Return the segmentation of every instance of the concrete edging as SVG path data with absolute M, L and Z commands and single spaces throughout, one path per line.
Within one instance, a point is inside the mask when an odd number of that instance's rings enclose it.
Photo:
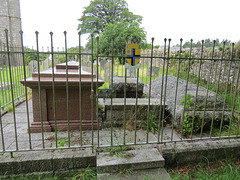
M 163 156 L 165 160 L 165 167 L 171 167 L 179 165 L 181 165 L 189 163 L 195 163 L 203 161 L 212 161 L 217 159 L 234 158 L 232 157 L 239 158 L 240 158 L 240 139 L 232 139 L 230 140 L 209 140 L 203 141 L 187 142 L 171 143 L 164 145 L 159 145 L 158 148 L 160 152 Z
M 92 148 L 82 150 L 80 147 L 80 149 L 68 150 L 64 150 L 62 153 L 60 150 L 50 151 L 41 151 L 21 152 L 17 152 L 13 154 L 15 158 L 11 158 L 9 153 L 6 153 L 0 156 L 0 177 L 5 177 L 33 174 L 39 174 L 37 175 L 46 174 L 54 174 L 63 172 L 72 171 L 89 167 L 96 168 L 97 164 L 97 156 L 96 152 L 92 153 Z M 240 139 L 233 139 L 229 140 L 210 140 L 202 141 L 186 142 L 170 143 L 157 145 L 145 146 L 145 148 L 153 148 L 153 146 L 157 147 L 160 152 L 165 160 L 165 167 L 169 167 L 191 163 L 195 163 L 200 162 L 204 160 L 209 161 L 233 157 L 238 158 L 240 157 Z

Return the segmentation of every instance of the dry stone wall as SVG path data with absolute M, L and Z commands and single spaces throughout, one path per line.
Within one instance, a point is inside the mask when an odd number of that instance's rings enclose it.
M 239 69 L 240 61 L 236 59 L 232 60 L 230 50 L 225 51 L 224 54 L 216 48 L 213 57 L 214 60 L 212 60 L 212 48 L 205 48 L 205 46 L 201 55 L 201 48 L 193 48 L 192 53 L 192 58 L 190 62 L 190 73 L 198 76 L 200 70 L 200 75 L 201 79 L 203 79 L 212 83 L 217 83 L 221 84 L 224 83 L 237 84 Z M 164 58 L 163 50 L 153 50 L 152 67 L 158 67 L 163 68 L 163 56 Z M 141 56 L 141 63 L 144 65 L 151 66 L 151 50 L 143 50 Z M 181 60 L 181 68 L 185 68 L 187 71 L 188 67 L 189 60 Z M 174 60 L 170 59 L 169 66 L 177 66 L 177 59 Z M 189 57 L 190 49 L 183 49 L 182 55 L 188 55 L 187 58 Z M 170 51 L 170 57 L 179 57 L 175 55 L 180 51 Z

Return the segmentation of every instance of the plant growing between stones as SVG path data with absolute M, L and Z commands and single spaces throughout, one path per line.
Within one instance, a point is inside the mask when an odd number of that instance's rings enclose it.
M 123 168 L 125 169 L 121 169 L 119 173 L 121 175 L 129 176 L 129 175 L 133 174 L 133 170 L 131 169 Z
M 157 121 L 157 111 L 155 107 L 154 109 L 150 111 L 149 115 L 148 122 L 146 121 L 142 121 L 139 125 L 140 128 L 146 129 L 145 134 L 147 134 L 147 131 L 150 131 L 155 134 L 156 132 L 156 134 L 160 133 L 158 131 L 158 125 L 156 121 Z
M 182 132 L 180 132 L 184 135 L 197 132 L 198 131 L 199 131 L 201 125 L 202 119 L 203 118 L 202 115 L 199 117 L 195 115 L 195 117 L 192 116 L 185 112 L 182 126 Z M 183 100 L 179 104 L 183 106 L 185 104 L 185 108 L 187 109 L 191 109 L 191 106 L 195 104 L 194 103 L 192 100 L 190 100 L 193 96 L 194 95 L 187 94 L 186 97 L 185 96 L 182 97 Z M 186 98 L 186 103 L 185 103 L 185 98 Z M 194 111 L 189 112 L 191 113 Z
M 123 158 L 125 157 L 123 153 L 125 151 L 131 150 L 132 148 L 128 146 L 120 145 L 116 147 L 107 147 L 102 150 L 105 152 L 109 152 L 110 154 L 110 156 L 117 155 L 115 156 Z
M 149 118 L 148 125 L 148 130 L 155 134 L 155 133 L 158 134 L 159 133 L 158 130 L 158 124 L 156 122 L 156 115 L 155 114 L 151 114 Z M 142 125 L 142 127 L 147 128 L 147 122 L 144 122 Z M 146 129 L 145 134 L 147 134 L 147 130 Z
M 185 108 L 190 109 L 191 108 L 191 104 L 192 105 L 195 103 L 191 100 L 190 100 L 193 96 L 194 95 L 187 94 L 186 97 L 186 103 Z M 185 96 L 183 96 L 182 99 L 184 99 L 180 102 L 180 106 L 181 104 L 183 106 L 185 102 Z
M 60 140 L 58 140 L 57 143 L 58 147 L 64 147 L 64 146 L 66 143 L 67 145 L 66 140 L 62 139 Z M 65 149 L 61 149 L 61 153 L 63 150 Z
M 200 117 L 195 116 L 195 117 L 190 116 L 186 113 L 184 113 L 183 128 L 181 133 L 184 135 L 189 134 L 193 132 L 194 133 L 198 131 L 199 131 L 201 122 L 202 120 L 202 118 Z
M 77 180 L 79 179 L 84 180 L 88 180 L 92 179 L 90 180 L 95 180 L 97 179 L 97 175 L 95 171 L 93 171 L 89 166 L 85 169 L 87 170 L 85 170 L 81 173 L 73 177 L 72 176 L 72 180 Z

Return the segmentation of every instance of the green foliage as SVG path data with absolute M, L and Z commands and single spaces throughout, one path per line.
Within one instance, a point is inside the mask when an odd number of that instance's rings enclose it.
M 189 114 L 185 112 L 184 115 L 182 131 L 181 133 L 184 134 L 182 135 L 194 133 L 199 131 L 201 122 L 202 120 L 202 118 L 197 116 L 193 117 L 194 116 L 187 115 Z M 185 97 L 186 98 L 186 102 L 185 107 L 187 109 L 191 109 L 191 106 L 195 104 L 194 103 L 192 100 L 190 100 L 193 96 L 194 95 L 187 94 L 186 97 L 184 96 L 181 98 L 184 99 L 180 102 L 180 106 L 181 105 L 183 106 L 185 102 Z
M 192 107 L 190 106 L 194 104 L 194 102 L 190 100 L 193 96 L 194 95 L 187 94 L 186 97 L 186 103 L 185 108 L 189 109 Z M 184 99 L 180 102 L 180 106 L 181 104 L 183 106 L 185 102 L 185 96 L 183 96 L 182 99 Z
M 140 128 L 147 129 L 145 132 L 146 134 L 148 130 L 149 131 L 150 131 L 155 134 L 156 132 L 156 134 L 160 133 L 158 131 L 158 125 L 156 121 L 157 121 L 156 110 L 152 110 L 149 114 L 149 118 L 148 122 L 146 121 L 142 121 L 139 125 Z
M 24 54 L 25 64 L 27 65 L 30 61 L 34 60 L 38 60 L 37 55 L 37 51 L 29 48 L 27 47 L 25 47 L 24 50 L 24 52 L 28 52 Z M 46 59 L 46 58 L 50 55 L 46 54 L 39 53 L 39 61 L 42 61 Z
M 92 1 L 91 1 L 89 6 L 85 7 L 83 14 L 79 20 L 80 24 L 78 25 L 78 29 L 83 33 L 91 33 L 96 31 L 100 33 L 102 33 L 105 29 L 105 28 L 108 24 L 115 23 L 119 24 L 120 23 L 128 23 L 137 22 L 139 25 L 142 21 L 142 17 L 138 15 L 134 15 L 133 13 L 129 11 L 127 3 L 125 0 L 94 0 Z
M 141 49 L 145 50 L 146 49 L 151 49 L 152 48 L 152 44 L 150 43 L 143 42 L 141 45 Z
M 140 26 L 143 17 L 134 14 L 128 10 L 126 0 L 95 0 L 90 2 L 90 6 L 86 7 L 81 18 L 79 19 L 80 23 L 78 28 L 83 33 L 90 33 L 97 32 L 99 35 L 99 54 L 110 55 L 115 54 L 113 55 L 123 56 L 123 52 L 126 46 L 126 39 L 141 39 L 141 41 L 144 45 L 146 36 L 144 30 Z M 92 42 L 90 37 L 88 42 L 86 48 L 90 49 L 92 45 L 91 44 Z M 120 63 L 123 64 L 125 63 L 124 58 L 119 57 Z M 112 52 L 112 40 L 114 37 L 114 52 Z M 93 42 L 95 48 L 96 46 L 96 39 L 94 36 Z M 96 47 L 93 52 L 96 53 Z
M 131 147 L 122 145 L 120 145 L 116 147 L 107 147 L 102 150 L 105 152 L 109 152 L 110 154 L 110 156 L 116 155 L 118 157 L 124 158 L 124 156 L 123 152 L 126 151 L 131 150 Z
M 232 180 L 239 179 L 240 175 L 240 171 L 239 160 L 233 160 L 229 159 L 231 160 L 225 160 L 210 162 L 201 162 L 197 164 L 189 164 L 176 168 L 168 170 L 169 176 L 170 174 L 171 179 L 176 180 L 188 180 L 192 179 L 211 180 Z
M 98 104 L 98 109 L 100 110 L 104 110 L 104 106 L 100 104 Z
M 60 140 L 58 140 L 57 143 L 58 147 L 64 147 L 66 143 L 66 140 L 62 139 Z M 63 150 L 65 149 L 61 149 L 61 153 Z
M 101 33 L 99 37 L 99 49 L 98 53 L 100 54 L 107 55 L 112 55 L 112 53 L 116 56 L 123 56 L 123 51 L 125 50 L 126 46 L 126 39 L 128 38 L 129 40 L 134 39 L 141 39 L 141 43 L 144 43 L 145 41 L 146 36 L 144 31 L 142 27 L 141 29 L 139 25 L 137 22 L 128 23 L 130 22 L 126 22 L 118 23 L 114 22 L 106 25 L 105 28 L 104 32 Z M 125 58 L 119 57 L 118 57 L 120 64 L 124 64 L 125 62 Z M 90 40 L 85 48 L 90 49 L 91 45 L 91 41 Z M 112 52 L 112 41 L 114 37 L 114 52 Z M 95 37 L 93 42 L 95 48 L 96 46 L 96 40 Z M 94 48 L 94 53 L 96 53 L 96 49 Z
M 99 89 L 109 89 L 109 85 L 110 83 L 109 82 L 105 82 L 103 85 L 98 88 Z
M 85 180 L 97 180 L 97 175 L 95 171 L 94 171 L 89 167 L 81 173 L 76 176 L 72 177 L 72 180 L 80 180 L 78 179 Z
M 13 110 L 13 106 L 14 105 L 11 104 L 7 105 L 7 110 L 8 112 L 12 112 Z
M 184 117 L 183 124 L 182 132 L 180 132 L 184 135 L 194 133 L 199 131 L 201 122 L 202 120 L 203 119 L 196 116 L 194 117 L 190 116 L 186 113 L 184 113 Z
M 205 39 L 204 42 L 204 46 L 207 47 L 213 47 L 213 40 L 211 40 L 208 38 L 209 39 Z M 188 41 L 183 44 L 183 48 L 190 48 L 191 43 L 192 42 Z M 194 43 L 193 41 L 192 45 L 193 49 L 195 47 L 201 47 L 201 42 L 199 41 L 196 42 L 198 43 Z M 220 44 L 220 43 L 219 39 L 216 39 L 216 41 L 215 46 L 219 46 Z

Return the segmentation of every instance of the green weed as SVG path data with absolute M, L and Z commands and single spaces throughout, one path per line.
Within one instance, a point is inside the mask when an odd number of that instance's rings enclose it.
M 13 110 L 13 106 L 11 105 L 7 105 L 7 112 L 12 112 Z
M 68 140 L 61 139 L 63 140 L 58 140 L 57 143 L 58 147 L 64 147 L 65 145 L 66 143 L 67 145 L 66 141 Z M 65 149 L 61 149 L 61 153 L 63 150 Z
M 179 104 L 183 106 L 185 102 L 185 108 L 189 109 L 192 107 L 190 106 L 194 104 L 194 102 L 190 100 L 193 96 L 194 95 L 187 94 L 186 97 L 186 104 L 185 101 L 185 96 L 182 97 L 183 100 L 180 102 L 181 103 Z
M 75 180 L 80 180 L 78 179 L 85 180 L 97 180 L 97 175 L 95 171 L 93 171 L 89 166 L 87 169 L 77 175 L 76 175 L 70 179 Z
M 233 160 L 235 161 L 229 160 L 225 160 L 221 161 L 203 163 L 203 162 L 194 165 L 188 165 L 182 166 L 178 168 L 172 169 L 168 171 L 171 178 L 172 179 L 176 180 L 180 179 L 182 180 L 197 179 L 205 179 L 228 180 L 232 180 L 239 179 L 240 175 L 240 161 L 238 160 Z
M 123 152 L 126 151 L 131 150 L 131 147 L 122 145 L 120 145 L 116 147 L 107 147 L 102 150 L 105 152 L 109 152 L 110 154 L 110 156 L 116 155 L 118 157 L 124 158 L 124 156 Z

